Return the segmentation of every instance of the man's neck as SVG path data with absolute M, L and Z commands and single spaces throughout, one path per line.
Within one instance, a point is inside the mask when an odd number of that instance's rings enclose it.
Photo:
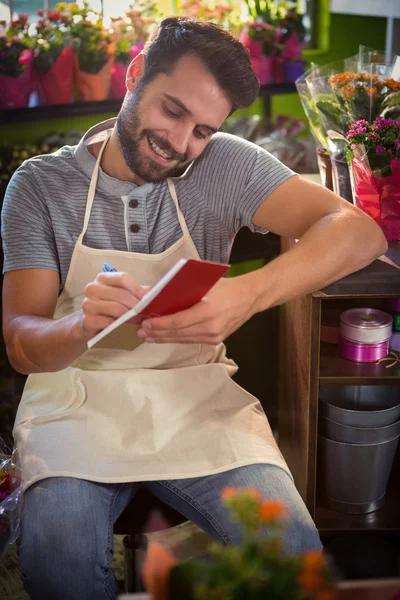
M 120 146 L 116 127 L 114 127 L 110 138 L 104 150 L 100 164 L 102 170 L 108 175 L 121 181 L 132 182 L 139 186 L 143 185 L 145 182 L 139 177 L 135 176 L 127 166 Z M 102 141 L 87 146 L 89 152 L 96 158 L 97 158 L 103 143 Z

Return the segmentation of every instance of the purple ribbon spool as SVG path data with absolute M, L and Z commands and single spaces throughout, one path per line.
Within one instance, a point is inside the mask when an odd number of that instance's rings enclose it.
M 340 336 L 339 341 L 339 353 L 341 357 L 351 361 L 360 363 L 369 362 L 375 362 L 382 358 L 385 358 L 389 353 L 389 340 L 375 344 L 370 344 L 353 342 Z

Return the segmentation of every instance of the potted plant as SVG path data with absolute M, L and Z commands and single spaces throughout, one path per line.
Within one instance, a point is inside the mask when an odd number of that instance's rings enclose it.
M 328 563 L 320 552 L 307 552 L 301 555 L 291 555 L 284 552 L 281 536 L 285 511 L 281 503 L 262 499 L 258 491 L 253 489 L 241 489 L 226 488 L 223 493 L 223 502 L 230 510 L 233 518 L 243 526 L 243 543 L 236 547 L 213 544 L 210 549 L 211 559 L 206 561 L 194 560 L 179 564 L 174 557 L 157 544 L 150 545 L 143 573 L 146 586 L 151 595 L 152 600 L 167 600 L 167 598 L 185 598 L 185 600 L 256 600 L 263 598 L 274 600 L 334 600 L 335 596 L 333 579 Z M 264 535 L 259 534 L 264 530 Z
M 346 136 L 347 141 L 346 145 L 347 155 L 350 167 L 353 195 L 355 204 L 378 223 L 381 227 L 387 240 L 400 240 L 400 120 L 377 118 L 371 125 L 365 120 L 360 120 L 352 124 Z
M 72 18 L 73 22 L 69 29 L 72 47 L 75 53 L 75 86 L 74 95 L 75 99 L 84 101 L 103 100 L 108 98 L 111 85 L 111 71 L 114 58 L 113 35 L 104 29 L 101 14 L 90 9 L 89 4 L 85 1 L 81 9 L 76 3 L 67 4 L 61 14 Z
M 286 14 L 280 19 L 279 23 L 282 33 L 281 43 L 283 44 L 282 58 L 283 64 L 283 77 L 285 81 L 295 81 L 304 73 L 304 62 L 302 59 L 302 54 L 304 46 L 305 35 L 306 31 L 302 21 L 303 17 L 297 11 L 295 5 L 287 10 Z
M 5 109 L 28 107 L 32 87 L 31 66 L 32 52 L 30 46 L 28 34 L 28 15 L 21 15 L 7 26 L 5 21 L 0 21 L 0 84 L 2 91 L 0 95 L 0 108 Z
M 272 69 L 273 59 L 281 50 L 280 41 L 281 33 L 280 29 L 271 24 L 256 21 L 248 24 L 244 27 L 240 35 L 240 40 L 248 49 L 252 66 L 255 73 L 261 85 L 269 84 L 272 79 Z
M 112 95 L 115 98 L 123 98 L 126 92 L 125 80 L 127 67 L 132 60 L 143 50 L 145 42 L 152 28 L 160 21 L 162 14 L 157 3 L 150 0 L 141 0 L 139 3 L 130 5 L 123 18 L 112 18 L 111 30 L 114 38 L 115 54 L 115 59 L 112 71 L 112 79 L 111 83 Z
M 74 59 L 72 50 L 68 42 L 69 31 L 72 24 L 72 19 L 69 15 L 62 12 L 67 7 L 66 3 L 60 3 L 55 10 L 38 10 L 37 13 L 40 18 L 35 27 L 36 33 L 33 39 L 33 67 L 35 75 L 35 87 L 41 103 L 49 105 L 70 103 L 72 99 L 72 93 L 74 66 Z

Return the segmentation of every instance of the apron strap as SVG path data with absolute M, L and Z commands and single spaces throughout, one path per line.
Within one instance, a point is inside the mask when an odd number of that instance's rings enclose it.
M 101 159 L 106 146 L 111 136 L 111 132 L 108 132 L 107 136 L 102 145 L 99 152 L 94 169 L 92 175 L 91 179 L 88 193 L 85 213 L 84 218 L 83 228 L 78 238 L 79 243 L 80 241 L 81 243 L 86 232 L 90 216 L 95 194 L 98 179 L 98 175 L 100 166 Z
M 177 212 L 178 219 L 184 236 L 191 238 L 189 231 L 187 227 L 186 222 L 182 213 L 180 209 L 175 186 L 172 178 L 168 178 L 167 181 L 169 189 L 171 195 L 176 208 Z

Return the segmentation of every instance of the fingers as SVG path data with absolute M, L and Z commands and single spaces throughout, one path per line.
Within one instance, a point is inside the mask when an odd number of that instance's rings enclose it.
M 138 332 L 138 336 L 145 338 L 147 342 L 166 343 L 200 343 L 216 345 L 223 341 L 227 334 L 224 326 L 224 322 L 220 317 L 215 317 L 211 319 L 203 318 L 187 322 L 190 316 L 185 314 L 190 311 L 184 311 L 172 316 L 143 321 L 142 325 Z
M 82 328 L 88 335 L 97 333 L 109 325 L 136 305 L 150 288 L 139 285 L 132 276 L 127 273 L 117 272 L 113 273 L 99 273 L 95 280 L 89 283 L 85 288 L 85 295 L 82 304 Z

